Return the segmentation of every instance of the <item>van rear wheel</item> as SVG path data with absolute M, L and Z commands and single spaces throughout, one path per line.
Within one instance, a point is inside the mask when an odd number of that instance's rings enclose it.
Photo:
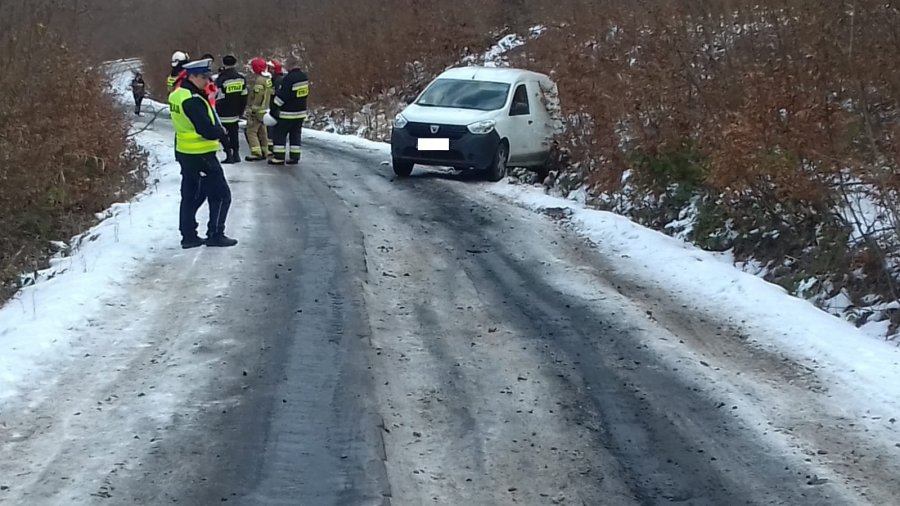
M 543 164 L 535 170 L 540 180 L 542 181 L 549 175 L 550 171 L 556 168 L 560 165 L 560 155 L 558 143 L 554 140 L 551 144 Z
M 488 179 L 493 182 L 501 181 L 507 174 L 508 169 L 509 149 L 505 140 L 499 144 L 493 162 L 487 171 Z
M 392 164 L 393 170 L 397 176 L 402 177 L 409 177 L 413 169 L 414 163 L 405 161 L 394 158 L 392 160 Z

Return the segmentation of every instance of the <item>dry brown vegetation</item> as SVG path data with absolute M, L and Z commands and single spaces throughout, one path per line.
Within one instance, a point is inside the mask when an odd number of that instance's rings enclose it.
M 707 248 L 723 250 L 733 248 L 739 258 L 753 257 L 771 263 L 768 277 L 794 290 L 802 280 L 814 276 L 823 281 L 816 288 L 824 299 L 844 289 L 860 308 L 878 301 L 862 297 L 878 293 L 881 302 L 896 300 L 898 229 L 897 205 L 900 120 L 900 10 L 890 2 L 781 0 L 758 2 L 684 1 L 595 4 L 581 12 L 578 18 L 528 45 L 515 62 L 555 75 L 573 121 L 562 142 L 594 194 L 622 192 L 622 175 L 628 170 L 634 196 L 624 209 L 641 221 L 661 228 L 691 203 L 698 213 L 691 239 Z M 861 310 L 860 320 L 874 315 Z M 858 204 L 860 198 L 878 207 Z M 648 192 L 661 198 L 646 200 Z
M 97 213 L 139 186 L 141 162 L 137 152 L 126 140 L 127 118 L 105 92 L 105 77 L 83 42 L 73 35 L 83 29 L 77 23 L 71 26 L 71 11 L 57 2 L 0 2 L 0 65 L 4 70 L 0 77 L 0 163 L 0 300 L 17 288 L 18 273 L 43 267 L 51 248 L 50 241 L 65 241 L 84 230 Z
M 245 61 L 254 55 L 301 56 L 314 82 L 313 107 L 351 115 L 374 101 L 376 112 L 362 117 L 388 119 L 437 72 L 468 55 L 481 53 L 505 32 L 524 33 L 533 23 L 548 26 L 547 33 L 510 55 L 513 64 L 549 73 L 559 82 L 568 129 L 560 139 L 562 163 L 553 174 L 558 186 L 588 184 L 598 204 L 613 208 L 660 229 L 688 207 L 696 209 L 691 239 L 708 249 L 734 249 L 738 257 L 752 257 L 770 263 L 769 277 L 792 289 L 812 275 L 823 281 L 811 290 L 824 298 L 846 288 L 859 307 L 896 299 L 898 232 L 897 204 L 900 121 L 900 10 L 890 1 L 736 0 L 461 0 L 453 2 L 418 0 L 312 0 L 110 1 L 81 2 L 83 23 L 59 23 L 66 15 L 57 13 L 47 25 L 66 28 L 101 57 L 142 55 L 150 88 L 160 98 L 171 52 L 234 54 Z M 877 207 L 874 213 L 840 212 L 862 196 Z M 113 11 L 119 22 L 92 29 Z M 862 298 L 875 292 L 881 299 Z
M 159 13 L 176 8 L 183 15 L 173 19 L 166 15 L 166 23 L 157 24 L 156 20 L 144 20 L 152 29 L 156 43 L 141 51 L 158 94 L 168 70 L 169 57 L 175 48 L 185 49 L 193 56 L 208 52 L 220 56 L 227 53 L 235 54 L 246 62 L 252 55 L 283 56 L 290 51 L 303 58 L 310 73 L 317 77 L 316 102 L 321 106 L 341 107 L 351 101 L 368 99 L 383 90 L 397 85 L 416 86 L 410 72 L 410 62 L 421 61 L 426 75 L 457 60 L 467 47 L 478 52 L 492 41 L 491 30 L 506 23 L 507 2 L 487 2 L 472 0 L 441 2 L 414 0 L 391 0 L 376 2 L 341 0 L 325 2 L 316 0 L 247 2 L 235 0 L 184 3 L 170 0 L 157 1 Z

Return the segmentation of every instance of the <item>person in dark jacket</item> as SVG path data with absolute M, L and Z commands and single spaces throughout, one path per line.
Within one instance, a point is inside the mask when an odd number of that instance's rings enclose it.
M 135 115 L 141 115 L 141 105 L 145 95 L 145 84 L 141 72 L 135 72 L 131 85 L 135 106 L 134 111 Z
M 224 143 L 226 158 L 222 163 L 231 164 L 240 162 L 239 147 L 239 121 L 246 108 L 249 91 L 247 85 L 246 78 L 236 70 L 237 60 L 233 55 L 228 55 L 223 58 L 224 67 L 219 74 L 216 80 L 217 94 L 218 92 L 215 108 L 223 125 L 228 132 L 228 140 Z
M 237 241 L 225 235 L 225 222 L 231 202 L 231 192 L 222 168 L 216 155 L 220 140 L 227 138 L 227 133 L 205 96 L 205 89 L 211 79 L 210 60 L 197 60 L 183 65 L 185 76 L 180 85 L 169 96 L 169 104 L 172 121 L 176 132 L 175 152 L 182 171 L 180 218 L 181 246 L 185 249 L 197 247 L 202 245 L 222 247 L 235 246 Z M 209 220 L 206 240 L 201 239 L 197 233 L 196 213 L 205 199 L 209 204 Z
M 276 93 L 284 77 L 285 73 L 283 65 L 278 59 L 272 58 L 267 64 L 267 69 L 272 73 L 273 91 L 270 101 L 270 109 L 272 108 Z M 274 128 L 267 125 L 268 144 L 269 152 L 272 153 L 274 148 Z
M 290 144 L 290 157 L 287 163 L 293 165 L 299 164 L 301 156 L 301 138 L 303 124 L 307 116 L 307 101 L 309 93 L 309 79 L 307 75 L 299 66 L 299 61 L 292 61 L 291 69 L 284 77 L 275 96 L 268 121 L 273 122 L 274 140 L 273 157 L 269 162 L 275 165 L 285 164 L 286 146 L 288 139 Z

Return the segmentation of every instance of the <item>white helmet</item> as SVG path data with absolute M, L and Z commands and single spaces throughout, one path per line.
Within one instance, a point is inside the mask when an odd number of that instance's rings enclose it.
M 188 61 L 189 57 L 186 52 L 179 51 L 175 51 L 172 55 L 171 60 L 171 66 L 176 67 L 180 63 Z

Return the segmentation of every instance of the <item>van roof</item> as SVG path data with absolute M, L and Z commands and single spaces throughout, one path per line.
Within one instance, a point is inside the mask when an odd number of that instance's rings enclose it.
M 550 78 L 543 74 L 522 69 L 503 67 L 468 66 L 450 69 L 442 73 L 438 78 L 457 79 L 466 79 L 482 81 L 502 82 L 504 83 L 513 84 L 525 77 L 530 77 L 540 80 L 547 80 Z

